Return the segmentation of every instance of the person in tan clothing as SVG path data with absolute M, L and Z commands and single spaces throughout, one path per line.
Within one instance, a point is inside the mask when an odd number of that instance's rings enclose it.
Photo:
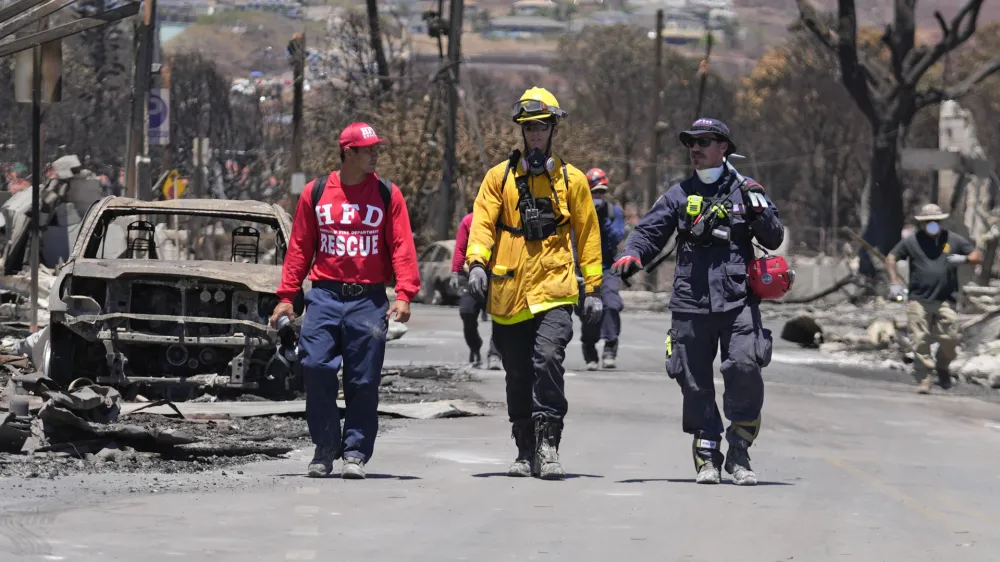
M 915 218 L 920 228 L 913 234 L 901 240 L 892 250 L 887 258 L 887 267 L 890 284 L 890 299 L 902 298 L 905 293 L 896 273 L 896 262 L 908 259 L 909 267 L 907 314 L 909 336 L 914 354 L 915 375 L 919 382 L 918 391 L 923 394 L 929 393 L 932 383 L 931 371 L 935 370 L 942 388 L 949 388 L 951 383 L 949 365 L 954 360 L 959 337 L 956 306 L 958 287 L 957 266 L 965 263 L 976 264 L 982 262 L 982 255 L 969 240 L 942 227 L 939 222 L 949 217 L 936 204 L 926 204 Z M 936 356 L 931 358 L 930 345 L 936 341 L 938 345 Z

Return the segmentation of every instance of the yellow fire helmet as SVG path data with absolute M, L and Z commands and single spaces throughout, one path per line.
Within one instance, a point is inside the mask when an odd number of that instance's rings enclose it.
M 554 95 L 544 88 L 532 87 L 524 92 L 519 100 L 513 104 L 513 119 L 516 124 L 532 120 L 539 120 L 551 118 L 562 119 L 569 115 L 559 108 L 559 104 Z

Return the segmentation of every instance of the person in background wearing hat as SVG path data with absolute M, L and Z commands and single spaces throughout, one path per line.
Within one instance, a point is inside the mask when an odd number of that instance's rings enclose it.
M 581 341 L 583 354 L 588 370 L 597 370 L 599 366 L 596 344 L 599 340 L 604 339 L 604 346 L 601 360 L 604 368 L 611 369 L 615 368 L 619 335 L 621 331 L 620 313 L 623 308 L 623 302 L 619 294 L 619 278 L 609 274 L 616 250 L 625 236 L 624 212 L 621 206 L 610 200 L 608 192 L 608 177 L 602 169 L 592 167 L 586 174 L 600 225 L 603 278 L 601 293 L 603 305 L 602 319 L 599 324 L 583 324 L 581 330 Z
M 551 93 L 542 88 L 529 88 L 513 106 L 513 119 L 519 126 L 525 154 L 513 150 L 510 159 L 488 170 L 476 198 L 466 261 L 470 268 L 469 289 L 480 302 L 488 297 L 487 309 L 493 320 L 493 337 L 505 370 L 508 413 L 518 454 L 506 473 L 513 477 L 538 476 L 544 479 L 562 479 L 566 476 L 558 455 L 568 405 L 564 390 L 564 352 L 573 335 L 572 312 L 580 297 L 574 264 L 573 245 L 579 250 L 579 266 L 584 278 L 583 320 L 587 323 L 600 322 L 602 307 L 600 291 L 602 279 L 600 229 L 586 178 L 580 170 L 552 155 L 552 140 L 557 136 L 559 120 L 567 116 Z
M 698 484 L 718 484 L 721 479 L 720 468 L 724 466 L 737 485 L 755 485 L 758 481 L 750 465 L 749 448 L 759 433 L 764 392 L 761 370 L 770 362 L 772 340 L 769 331 L 762 329 L 758 298 L 748 288 L 748 266 L 754 259 L 753 239 L 768 250 L 778 249 L 785 235 L 777 209 L 759 184 L 748 177 L 741 182 L 726 166 L 726 158 L 737 149 L 725 124 L 715 119 L 701 118 L 678 136 L 687 149 L 696 174 L 669 188 L 635 226 L 611 272 L 617 275 L 631 275 L 659 254 L 676 229 L 678 236 L 676 264 L 671 300 L 672 324 L 666 339 L 667 373 L 680 385 L 683 396 L 682 430 L 693 435 L 692 449 Z M 724 413 L 730 424 L 725 432 L 729 447 L 724 459 L 720 447 L 724 427 L 715 398 L 713 364 L 718 348 L 721 352 L 721 372 L 725 384 Z
M 310 477 L 328 477 L 335 459 L 344 457 L 342 476 L 347 479 L 365 479 L 365 464 L 371 459 L 378 427 L 378 392 L 390 316 L 404 324 L 410 317 L 410 301 L 419 290 L 420 280 L 414 243 L 406 204 L 399 188 L 375 173 L 381 140 L 372 127 L 364 123 L 352 123 L 340 134 L 341 169 L 308 183 L 298 201 L 278 292 L 280 302 L 272 313 L 271 322 L 275 327 L 282 316 L 294 319 L 293 302 L 308 274 L 313 286 L 304 297 L 306 311 L 301 329 L 298 348 L 307 396 L 306 410 L 308 427 L 316 450 L 307 472 Z M 343 433 L 341 429 L 337 401 L 339 368 L 343 363 L 346 409 Z M 385 286 L 394 276 L 396 299 L 390 306 Z
M 907 260 L 909 264 L 908 300 L 907 305 L 908 332 L 915 358 L 914 373 L 919 383 L 918 392 L 925 394 L 930 392 L 932 383 L 931 371 L 936 371 L 940 386 L 947 389 L 951 384 L 949 365 L 954 360 L 959 336 L 957 314 L 955 308 L 959 286 L 957 266 L 964 263 L 977 264 L 982 262 L 982 255 L 969 240 L 943 228 L 940 222 L 948 218 L 938 205 L 926 204 L 915 218 L 919 226 L 917 231 L 901 240 L 887 256 L 886 264 L 890 285 L 890 299 L 901 300 L 907 297 L 896 273 L 896 261 Z M 930 347 L 933 340 L 938 343 L 936 358 L 930 356 Z

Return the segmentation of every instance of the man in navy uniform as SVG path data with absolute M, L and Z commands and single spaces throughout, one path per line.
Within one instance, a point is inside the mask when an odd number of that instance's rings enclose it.
M 759 306 L 760 299 L 748 289 L 748 266 L 754 259 L 753 239 L 768 250 L 778 249 L 784 234 L 778 211 L 759 184 L 750 178 L 739 181 L 725 159 L 737 149 L 725 124 L 715 119 L 701 118 L 679 136 L 697 173 L 668 189 L 642 218 L 626 240 L 624 249 L 612 267 L 612 273 L 629 276 L 658 255 L 675 230 L 678 234 L 677 260 L 670 306 L 673 322 L 667 338 L 667 372 L 680 385 L 683 395 L 682 431 L 694 435 L 693 454 L 698 483 L 719 483 L 722 463 L 737 485 L 756 485 L 757 478 L 750 466 L 748 449 L 759 433 L 764 390 L 761 368 L 769 364 L 772 344 L 770 332 L 762 328 Z M 715 399 L 713 364 L 717 349 L 721 350 L 721 372 L 725 386 L 722 411 L 731 423 L 725 432 L 729 447 L 724 460 L 720 446 L 724 426 Z

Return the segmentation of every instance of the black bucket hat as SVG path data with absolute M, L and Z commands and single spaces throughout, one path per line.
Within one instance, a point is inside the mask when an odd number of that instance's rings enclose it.
M 737 151 L 735 144 L 730 137 L 729 129 L 723 122 L 716 119 L 708 118 L 699 118 L 691 125 L 690 129 L 683 131 L 679 134 L 679 138 L 682 143 L 687 143 L 690 138 L 697 135 L 712 134 L 728 143 L 727 156 Z

